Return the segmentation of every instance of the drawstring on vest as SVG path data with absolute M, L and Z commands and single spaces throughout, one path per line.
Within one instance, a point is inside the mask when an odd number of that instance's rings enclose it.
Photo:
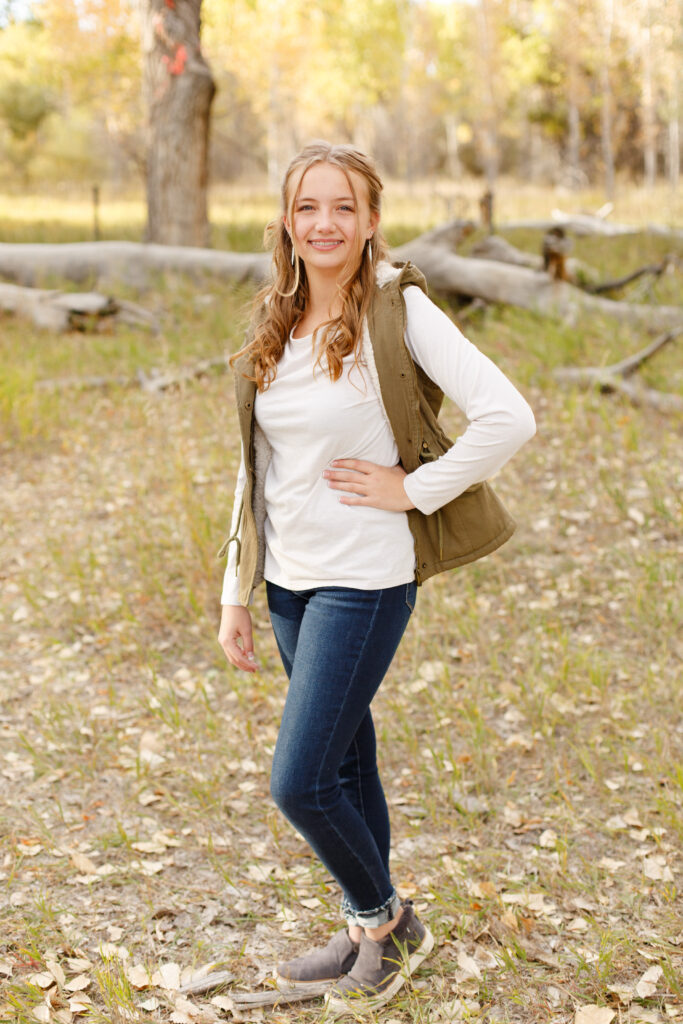
M 235 570 L 235 574 L 237 577 L 241 556 L 241 541 L 239 535 L 241 521 L 244 504 L 244 492 L 241 499 L 236 525 L 234 530 L 221 547 L 216 557 L 220 558 L 224 557 L 229 548 L 231 543 L 235 543 L 237 547 Z

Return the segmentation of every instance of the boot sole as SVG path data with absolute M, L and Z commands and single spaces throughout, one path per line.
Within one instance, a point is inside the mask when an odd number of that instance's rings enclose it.
M 427 957 L 434 947 L 434 937 L 429 929 L 425 927 L 425 934 L 420 945 L 408 958 L 408 971 L 404 964 L 386 988 L 375 995 L 351 995 L 347 998 L 342 998 L 332 995 L 328 995 L 325 1000 L 325 1010 L 336 1016 L 377 1009 L 386 1004 L 400 989 L 408 978 Z
M 275 983 L 278 990 L 287 994 L 301 991 L 309 989 L 319 989 L 319 994 L 325 994 L 343 975 L 328 979 L 306 980 L 299 981 L 286 978 L 277 974 L 275 976 Z

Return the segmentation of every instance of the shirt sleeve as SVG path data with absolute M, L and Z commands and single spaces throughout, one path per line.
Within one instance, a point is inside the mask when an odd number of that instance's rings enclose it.
M 473 484 L 486 480 L 498 471 L 524 443 L 534 435 L 536 428 L 532 410 L 521 394 L 494 363 L 469 342 L 451 320 L 416 286 L 408 286 L 404 292 L 407 314 L 405 341 L 412 358 L 461 410 L 468 420 L 467 428 L 450 449 L 434 461 L 421 466 L 404 478 L 405 491 L 412 502 L 423 514 L 430 514 L 459 495 Z
M 241 540 L 242 524 L 243 520 L 239 521 L 241 506 L 246 480 L 246 472 L 244 458 L 242 454 L 236 484 L 230 530 L 230 538 L 236 537 L 229 544 L 227 554 L 227 562 L 223 580 L 223 585 L 221 597 L 221 605 L 241 605 L 239 598 L 238 556 L 239 544 Z

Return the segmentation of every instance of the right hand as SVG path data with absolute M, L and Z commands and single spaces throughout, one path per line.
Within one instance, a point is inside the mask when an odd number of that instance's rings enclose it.
M 223 605 L 218 636 L 218 641 L 230 663 L 237 668 L 249 672 L 255 672 L 259 667 L 254 655 L 252 622 L 249 610 L 243 606 Z

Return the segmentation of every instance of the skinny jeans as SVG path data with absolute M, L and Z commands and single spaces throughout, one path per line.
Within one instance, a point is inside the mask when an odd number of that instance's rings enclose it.
M 293 592 L 267 581 L 267 594 L 270 616 L 289 686 L 273 760 L 270 792 L 279 808 L 305 839 L 343 890 L 342 911 L 349 923 L 375 928 L 394 918 L 400 905 L 389 872 L 390 826 L 387 804 L 377 768 L 375 732 L 369 706 L 387 671 L 413 611 L 417 590 L 415 582 L 373 591 L 331 586 Z

